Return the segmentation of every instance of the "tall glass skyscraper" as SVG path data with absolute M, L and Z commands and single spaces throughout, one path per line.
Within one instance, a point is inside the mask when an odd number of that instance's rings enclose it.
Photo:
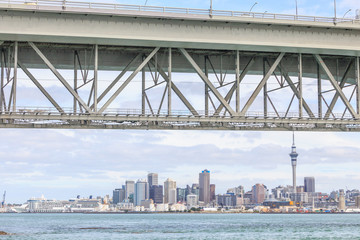
M 134 192 L 135 188 L 135 182 L 130 180 L 127 180 L 125 183 L 125 189 L 126 199 L 133 199 Z
M 149 173 L 148 176 L 148 182 L 150 187 L 154 185 L 158 185 L 158 174 L 156 173 Z
M 171 180 L 173 179 L 168 178 L 164 183 L 164 203 L 172 204 L 176 203 L 177 198 L 176 193 L 176 181 Z
M 313 177 L 305 177 L 304 180 L 304 191 L 307 192 L 315 192 L 315 178 Z
M 205 202 L 203 203 L 205 204 L 209 204 L 210 202 L 210 171 L 206 169 L 199 174 L 199 201 Z
M 135 187 L 134 200 L 134 204 L 135 206 L 139 206 L 141 205 L 141 201 L 150 199 L 149 198 L 149 186 L 146 180 L 140 179 L 136 182 Z

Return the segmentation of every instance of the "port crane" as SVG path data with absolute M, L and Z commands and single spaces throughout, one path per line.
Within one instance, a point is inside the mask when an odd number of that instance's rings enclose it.
M 6 195 L 6 191 L 4 191 L 2 203 L 1 201 L 1 208 L 5 208 L 5 203 Z

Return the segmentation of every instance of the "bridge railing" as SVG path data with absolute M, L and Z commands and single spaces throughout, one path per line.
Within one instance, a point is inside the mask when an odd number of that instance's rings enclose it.
M 346 18 L 333 18 L 329 17 L 307 16 L 300 15 L 278 14 L 264 12 L 264 13 L 219 10 L 183 8 L 151 6 L 135 5 L 117 4 L 107 3 L 85 2 L 76 1 L 56 0 L 0 0 L 0 7 L 32 9 L 36 9 L 40 10 L 44 7 L 59 7 L 59 10 L 66 10 L 66 8 L 77 8 L 79 11 L 89 9 L 109 11 L 128 11 L 145 12 L 160 13 L 188 15 L 190 17 L 193 15 L 197 15 L 211 17 L 211 16 L 228 17 L 245 17 L 259 19 L 269 19 L 295 21 L 317 22 L 330 23 L 341 23 L 360 24 L 360 19 Z
M 206 115 L 204 110 L 197 111 L 198 115 L 194 116 L 194 114 L 188 110 L 172 110 L 170 116 L 166 110 L 159 111 L 155 109 L 151 110 L 147 108 L 144 112 L 140 109 L 130 108 L 126 109 L 120 108 L 109 108 L 100 115 L 116 116 L 114 115 L 123 116 L 132 116 L 163 117 L 176 117 L 199 118 L 203 118 L 208 116 L 210 118 L 231 118 L 231 116 L 222 114 L 214 115 L 216 111 L 208 111 L 208 114 Z M 63 112 L 64 113 L 60 113 L 56 108 L 52 107 L 31 107 L 28 106 L 24 107 L 17 107 L 17 112 L 5 111 L 0 112 L 0 114 L 9 114 L 38 115 L 60 115 L 64 114 L 73 115 L 91 115 L 85 112 L 82 112 L 78 109 L 75 114 L 73 108 L 69 107 L 62 108 Z M 266 114 L 260 111 L 251 111 L 246 113 L 245 118 L 264 119 L 322 119 L 326 118 L 324 113 L 321 117 L 316 113 L 313 115 L 317 117 L 312 118 L 305 114 L 300 118 L 299 113 L 295 112 L 269 112 Z M 349 120 L 354 119 L 351 114 L 334 113 L 329 116 L 325 119 L 344 120 Z

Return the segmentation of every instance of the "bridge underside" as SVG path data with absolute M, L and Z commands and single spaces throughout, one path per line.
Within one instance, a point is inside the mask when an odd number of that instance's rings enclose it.
M 360 69 L 359 57 L 279 52 L 272 52 L 154 47 L 140 47 L 30 42 L 0 41 L 1 58 L 0 127 L 19 128 L 88 128 L 111 129 L 184 129 L 255 130 L 360 131 L 360 95 L 359 91 L 360 79 L 359 75 Z

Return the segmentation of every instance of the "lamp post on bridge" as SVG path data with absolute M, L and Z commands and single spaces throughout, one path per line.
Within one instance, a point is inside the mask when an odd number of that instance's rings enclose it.
M 336 24 L 337 15 L 336 6 L 336 0 L 334 0 L 334 24 Z
M 212 5 L 212 0 L 210 0 L 210 17 L 212 17 L 213 6 Z
M 256 4 L 257 6 L 258 2 L 255 2 L 252 7 L 251 7 L 249 12 L 253 11 L 252 10 L 255 6 Z
M 296 19 L 298 16 L 298 7 L 297 0 L 295 0 L 296 8 Z
M 351 11 L 353 10 L 351 9 L 349 9 L 343 16 L 344 19 L 346 15 Z

